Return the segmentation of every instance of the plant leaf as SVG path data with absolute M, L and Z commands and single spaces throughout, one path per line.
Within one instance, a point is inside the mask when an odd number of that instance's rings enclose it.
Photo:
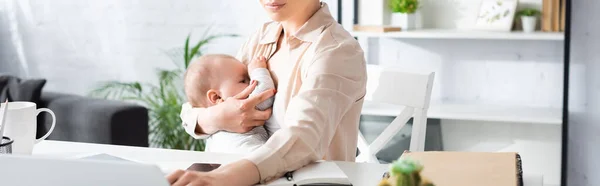
M 97 97 L 101 97 L 107 99 L 121 99 L 123 96 L 123 94 L 130 95 L 138 95 L 142 93 L 142 88 L 140 83 L 138 82 L 125 83 L 116 81 L 109 81 L 107 82 L 103 82 L 99 87 L 91 91 L 91 96 Z
M 184 65 L 185 63 L 184 68 L 185 66 L 186 70 L 189 64 L 190 59 L 188 58 L 189 44 L 190 34 L 188 34 L 188 35 L 185 42 L 184 49 Z

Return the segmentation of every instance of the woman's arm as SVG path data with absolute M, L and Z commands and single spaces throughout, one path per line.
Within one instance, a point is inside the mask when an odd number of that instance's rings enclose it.
M 253 163 L 247 160 L 240 160 L 240 161 L 222 166 L 218 169 L 208 172 L 186 171 L 178 170 L 170 174 L 166 177 L 169 183 L 173 186 L 186 186 L 190 185 L 207 186 L 237 186 L 256 185 L 252 183 L 258 183 L 259 179 L 258 171 Z
M 203 131 L 203 129 L 198 125 L 200 125 L 197 121 L 200 115 L 205 113 L 208 112 L 207 108 L 194 108 L 188 103 L 184 103 L 181 110 L 180 117 L 182 121 L 182 125 L 187 133 L 196 139 L 202 139 L 206 138 L 210 134 L 214 133 L 214 131 L 212 131 L 209 127 L 211 126 L 205 126 Z M 206 123 L 211 123 L 209 122 L 203 122 Z

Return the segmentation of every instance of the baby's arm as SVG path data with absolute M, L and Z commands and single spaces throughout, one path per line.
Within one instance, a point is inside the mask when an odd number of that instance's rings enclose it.
M 258 83 L 256 87 L 250 95 L 251 98 L 253 95 L 261 93 L 270 89 L 274 89 L 275 87 L 273 80 L 267 68 L 266 62 L 265 58 L 261 56 L 255 59 L 248 64 L 248 67 L 251 80 L 255 80 Z M 274 96 L 255 106 L 260 110 L 265 110 L 272 107 L 274 100 Z

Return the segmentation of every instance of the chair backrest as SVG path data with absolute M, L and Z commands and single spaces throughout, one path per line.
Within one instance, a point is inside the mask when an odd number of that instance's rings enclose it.
M 434 77 L 434 71 L 427 74 L 422 74 L 403 71 L 395 67 L 384 67 L 376 65 L 367 65 L 368 80 L 367 83 L 367 94 L 364 100 L 376 103 L 387 103 L 397 105 L 407 106 L 415 108 L 423 108 L 427 109 L 429 106 Z
M 408 121 L 410 118 L 414 118 L 412 128 L 410 146 L 410 151 L 424 151 L 425 138 L 427 118 L 427 111 L 429 107 L 434 77 L 434 72 L 423 74 L 406 72 L 397 68 L 389 67 L 383 67 L 375 65 L 367 65 L 368 80 L 367 83 L 367 94 L 364 101 L 371 104 L 376 103 L 391 104 L 405 107 L 397 115 L 390 125 L 370 144 L 368 145 L 361 132 L 359 133 L 358 140 L 358 147 L 361 153 L 356 160 L 358 162 L 364 162 L 379 163 L 375 156 L 400 130 Z

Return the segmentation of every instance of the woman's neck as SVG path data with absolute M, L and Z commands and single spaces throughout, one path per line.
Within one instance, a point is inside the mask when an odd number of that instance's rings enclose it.
M 298 15 L 294 16 L 289 19 L 285 21 L 280 22 L 283 28 L 284 32 L 286 38 L 291 35 L 295 34 L 310 18 L 313 14 L 317 12 L 321 7 L 320 5 L 320 1 L 316 1 L 317 3 L 311 6 L 306 10 L 308 11 L 302 11 L 302 13 Z

